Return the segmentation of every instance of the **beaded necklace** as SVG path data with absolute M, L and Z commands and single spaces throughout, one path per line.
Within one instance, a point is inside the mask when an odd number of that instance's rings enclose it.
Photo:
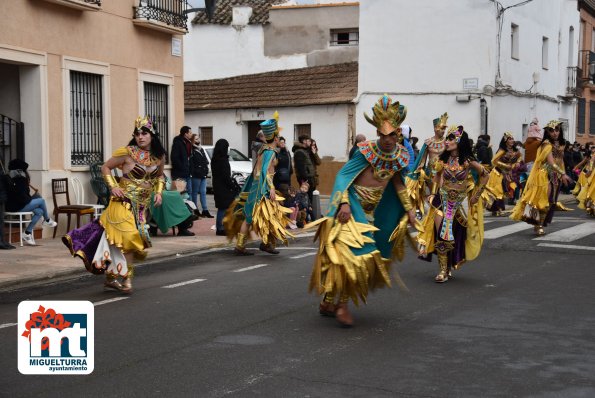
M 135 162 L 140 164 L 144 166 L 150 166 L 154 164 L 154 160 L 151 155 L 150 151 L 142 149 L 137 146 L 129 146 L 129 153 L 131 157 Z

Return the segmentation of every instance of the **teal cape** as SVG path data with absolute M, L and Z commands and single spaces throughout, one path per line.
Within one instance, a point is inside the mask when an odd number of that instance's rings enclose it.
M 255 206 L 264 198 L 269 198 L 270 194 L 270 188 L 267 179 L 267 175 L 270 163 L 272 161 L 276 158 L 276 151 L 268 147 L 264 146 L 259 155 L 262 159 L 260 172 L 258 180 L 255 177 L 255 169 L 246 181 L 240 196 L 247 194 L 247 198 L 243 210 L 245 218 L 248 224 L 251 224 L 253 220 L 253 211 Z
M 363 234 L 373 239 L 375 243 L 366 243 L 360 248 L 351 248 L 354 255 L 359 256 L 379 250 L 383 258 L 391 259 L 394 242 L 388 241 L 391 235 L 398 225 L 405 212 L 393 184 L 390 180 L 384 191 L 381 199 L 374 212 L 374 226 L 380 230 L 373 232 L 367 232 Z M 353 183 L 359 174 L 370 165 L 365 156 L 358 150 L 354 154 L 353 158 L 348 161 L 339 172 L 336 178 L 327 215 L 329 217 L 334 218 L 344 193 L 347 191 L 352 214 L 356 222 L 368 224 L 367 218 L 353 187 Z
M 415 158 L 415 162 L 412 162 L 412 165 L 408 168 L 409 172 L 407 175 L 407 177 L 413 180 L 417 180 L 419 179 L 420 173 L 415 171 L 418 169 L 420 163 L 423 158 L 425 153 L 427 150 L 427 145 L 424 143 L 418 154 L 417 158 Z M 425 169 L 425 173 L 426 175 L 430 175 L 431 170 L 427 166 Z

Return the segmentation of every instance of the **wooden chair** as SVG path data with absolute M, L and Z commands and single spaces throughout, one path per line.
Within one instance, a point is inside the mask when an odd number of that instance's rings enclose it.
M 66 214 L 68 222 L 67 227 L 67 231 L 70 231 L 71 216 L 76 213 L 77 219 L 77 228 L 80 228 L 80 217 L 88 214 L 91 222 L 94 216 L 95 210 L 93 207 L 85 205 L 72 205 L 70 201 L 68 178 L 63 178 L 59 179 L 52 179 L 52 195 L 54 207 L 54 218 L 57 223 L 59 223 L 59 214 Z M 65 205 L 58 205 L 58 198 L 65 195 Z M 53 236 L 55 239 L 58 226 L 55 227 Z

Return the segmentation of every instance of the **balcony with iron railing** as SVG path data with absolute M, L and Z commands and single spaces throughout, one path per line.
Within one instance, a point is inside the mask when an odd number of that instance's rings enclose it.
M 133 22 L 135 25 L 142 26 L 153 29 L 172 34 L 187 34 L 187 15 L 186 11 L 188 7 L 187 0 L 139 0 L 138 7 L 134 7 L 134 17 Z
M 570 97 L 574 97 L 580 95 L 580 76 L 582 75 L 582 71 L 579 67 L 573 66 L 575 67 L 567 67 L 567 79 L 566 96 Z
M 97 11 L 101 9 L 101 0 L 42 0 L 44 1 L 53 3 L 65 6 L 71 8 L 86 11 Z
M 595 52 L 588 50 L 580 50 L 579 53 L 579 67 L 582 73 L 579 77 L 581 87 L 590 87 L 595 88 L 594 82 L 595 74 Z

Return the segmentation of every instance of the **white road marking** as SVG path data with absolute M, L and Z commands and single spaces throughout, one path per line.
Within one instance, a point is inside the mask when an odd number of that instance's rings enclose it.
M 115 302 L 122 300 L 128 299 L 131 297 L 117 297 L 115 298 L 109 299 L 101 301 L 94 303 L 94 306 L 98 306 L 110 303 Z
M 484 239 L 495 239 L 524 230 L 533 228 L 533 226 L 529 224 L 522 222 L 518 222 L 513 224 L 512 224 L 501 227 L 496 228 L 485 231 L 484 235 Z
M 287 247 L 277 247 L 274 249 L 279 250 L 311 250 L 314 248 L 311 246 L 307 247 L 289 246 Z
M 293 259 L 297 259 L 306 257 L 311 256 L 316 254 L 318 252 L 308 252 L 310 253 L 306 253 L 290 257 L 288 258 Z
M 550 233 L 542 237 L 534 238 L 534 240 L 550 241 L 565 242 L 571 242 L 582 238 L 595 233 L 595 224 L 591 223 L 584 223 Z
M 311 237 L 315 235 L 316 233 L 316 231 L 312 231 L 314 232 L 309 232 L 297 234 L 296 233 L 295 238 L 307 237 Z
M 205 279 L 192 279 L 194 280 L 189 280 L 187 281 L 169 285 L 165 286 L 162 286 L 162 288 L 174 288 L 190 284 L 201 282 L 207 280 Z
M 233 271 L 234 272 L 242 272 L 246 271 L 263 267 L 270 265 L 268 264 L 258 264 L 256 265 L 255 265 L 243 268 L 238 269 Z
M 15 326 L 18 324 L 16 323 L 5 323 L 7 324 L 2 324 L 0 325 L 0 329 Z
M 586 246 L 574 245 L 557 244 L 551 243 L 540 243 L 536 246 L 546 247 L 563 248 L 571 249 L 595 251 L 595 247 Z

